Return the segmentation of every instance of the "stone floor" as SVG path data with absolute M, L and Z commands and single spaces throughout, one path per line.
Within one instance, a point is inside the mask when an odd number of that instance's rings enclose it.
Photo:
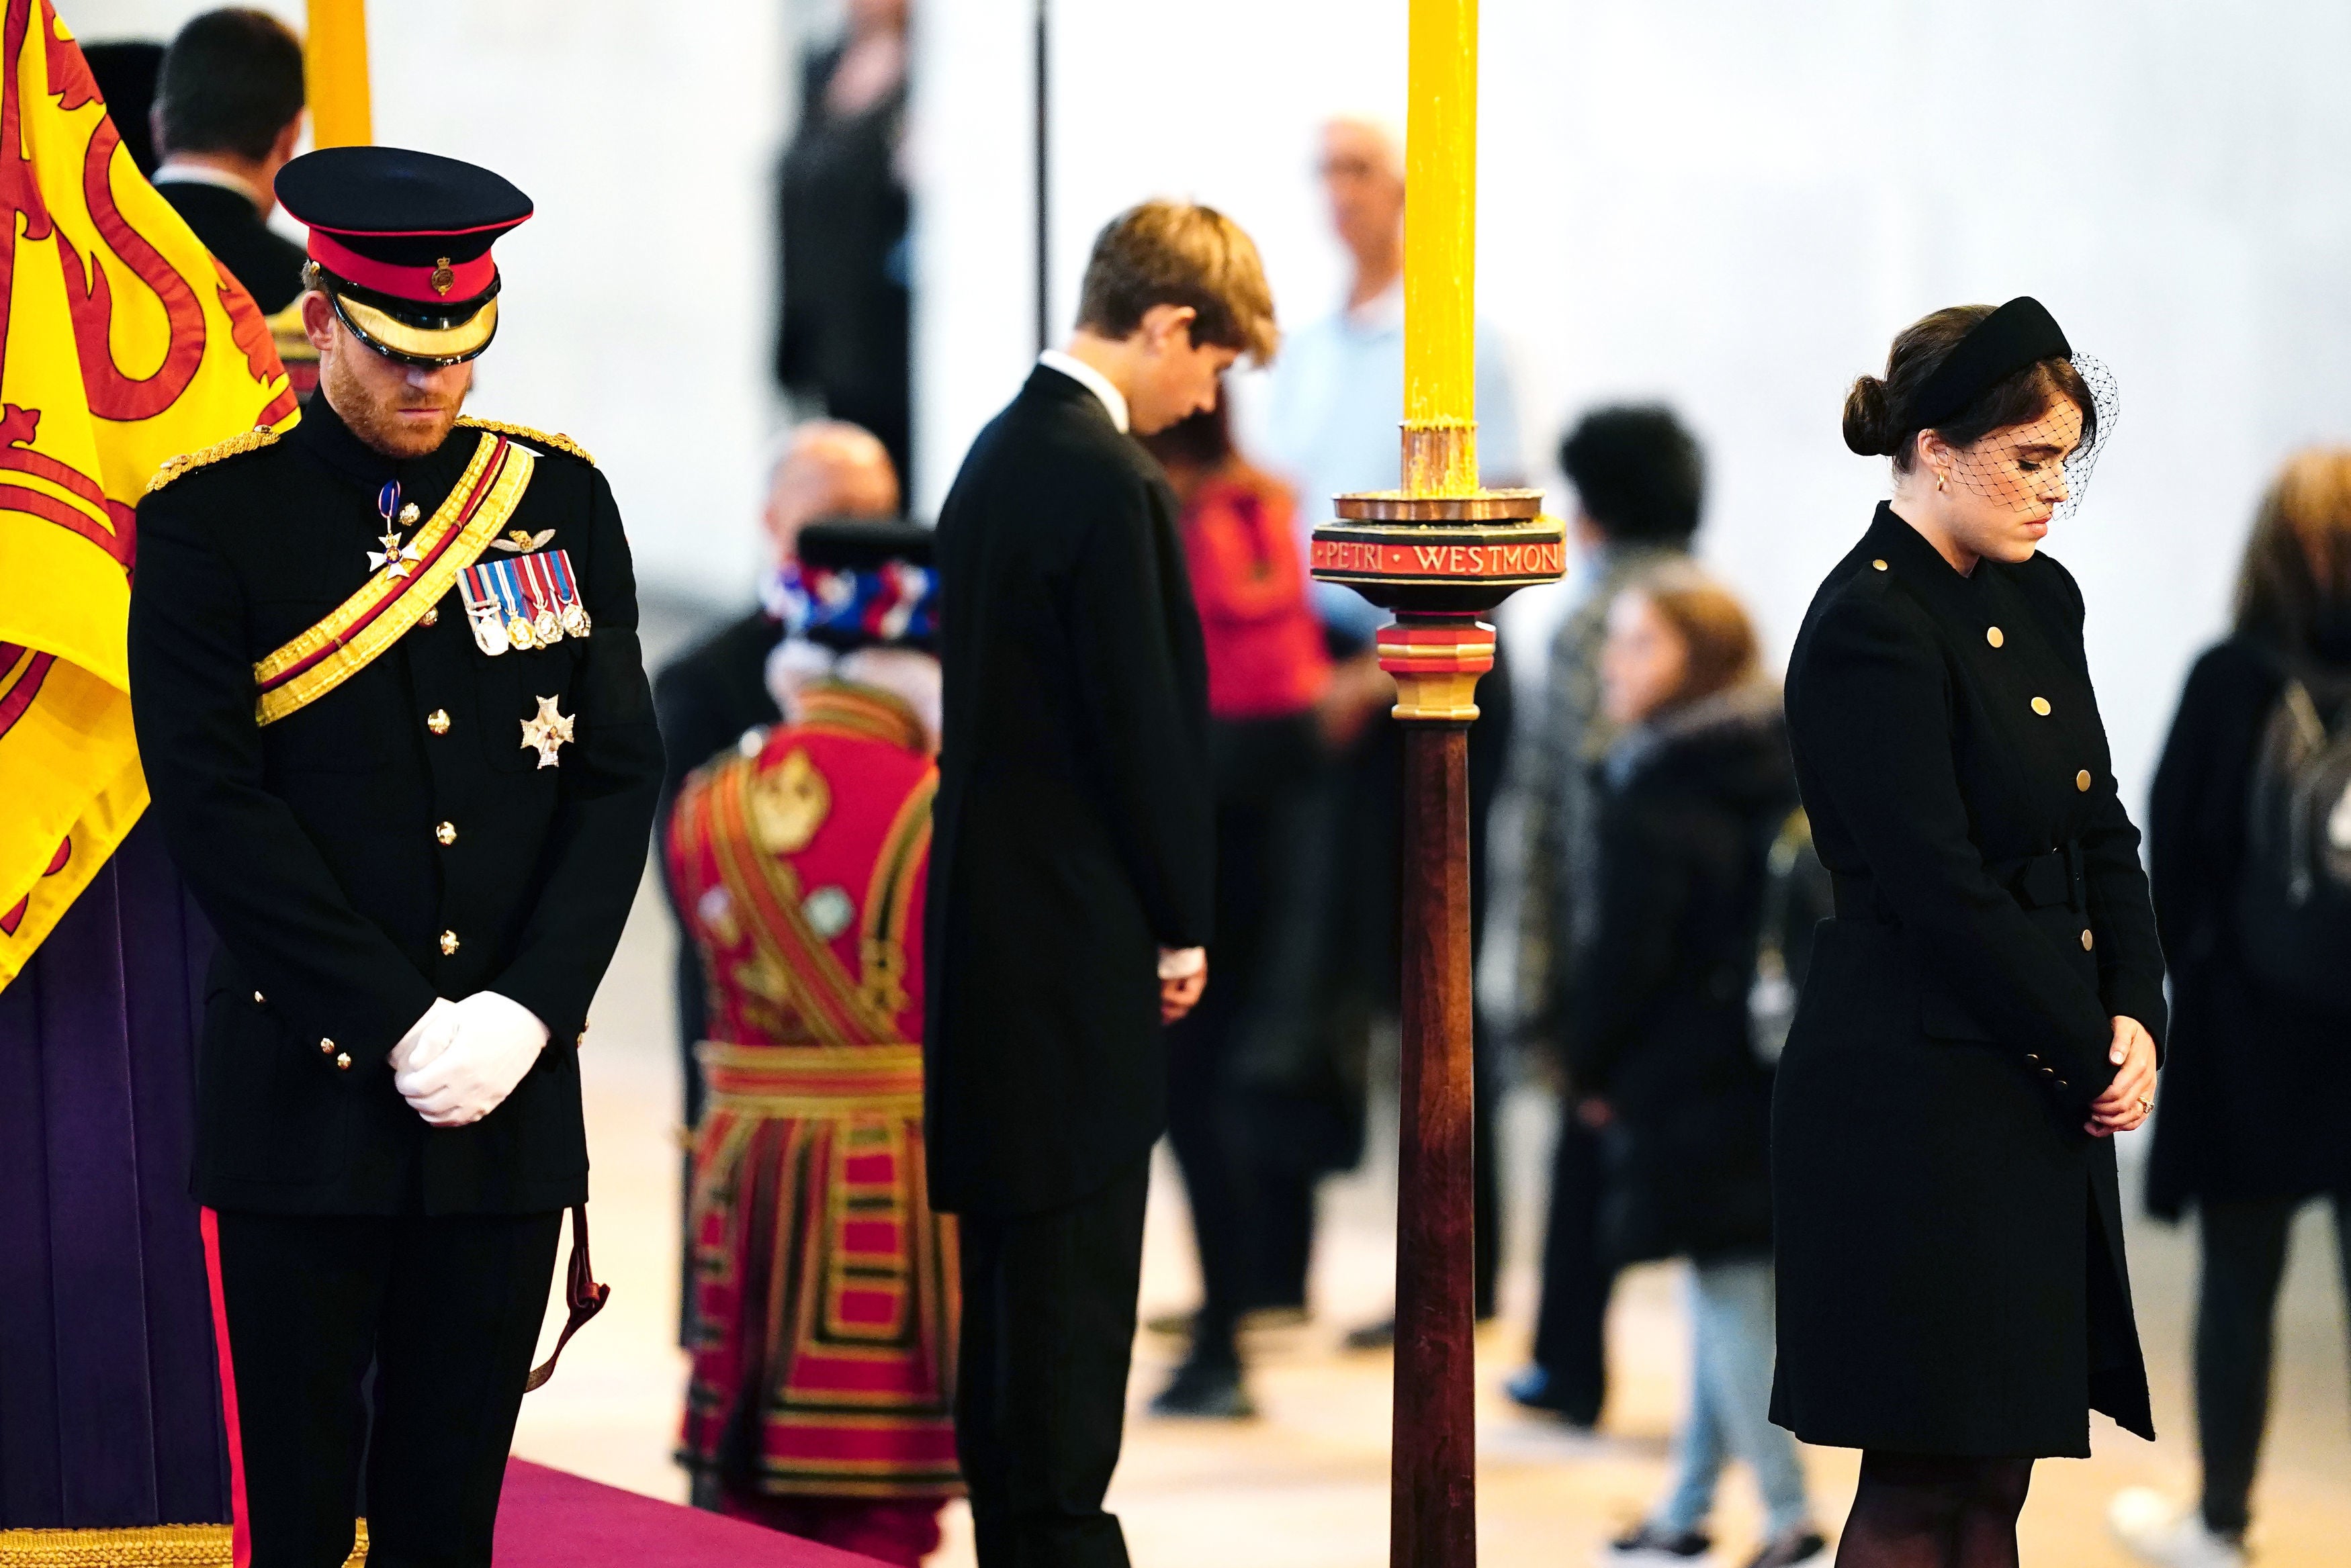
M 1140 1413 L 1177 1348 L 1147 1334 L 1138 1342 L 1133 1422 L 1113 1495 L 1138 1568 L 1376 1568 L 1385 1563 L 1390 1358 L 1340 1350 L 1343 1329 L 1384 1310 L 1392 1269 L 1393 1153 L 1381 1148 L 1362 1172 L 1327 1186 L 1311 1325 L 1256 1340 L 1253 1385 L 1262 1418 L 1234 1427 L 1155 1421 Z M 684 1497 L 671 1457 L 684 1372 L 675 1345 L 679 1071 L 669 1010 L 671 929 L 649 881 L 597 1003 L 585 1064 L 599 1275 L 615 1286 L 611 1305 L 567 1351 L 559 1376 L 527 1400 L 515 1448 L 524 1457 L 660 1497 Z M 1495 1390 L 1524 1355 L 1551 1112 L 1538 1094 L 1513 1096 L 1502 1137 L 1512 1192 L 1503 1316 L 1480 1338 L 1479 1512 L 1483 1561 L 1496 1564 L 1578 1564 L 1659 1492 L 1686 1375 L 1677 1275 L 1670 1265 L 1628 1274 L 1611 1324 L 1615 1393 L 1602 1432 L 1586 1438 L 1516 1412 Z M 2280 1314 L 2276 1405 L 2256 1508 L 2255 1547 L 2262 1568 L 2344 1568 L 2351 1563 L 2351 1403 L 2344 1305 L 2334 1284 L 2325 1213 L 2313 1208 L 2300 1227 Z M 2191 1488 L 2196 1460 L 2185 1361 L 2194 1265 L 2190 1234 L 2141 1221 L 2129 1243 L 2162 1439 L 2149 1446 L 2097 1417 L 2092 1460 L 2044 1463 L 2023 1520 L 2024 1561 L 2036 1568 L 2126 1568 L 2102 1524 L 2105 1499 L 2124 1485 Z M 1144 1314 L 1184 1308 L 1196 1298 L 1180 1188 L 1165 1168 L 1155 1184 L 1143 1283 Z M 1824 1449 L 1806 1451 L 1821 1516 L 1834 1527 L 1850 1503 L 1856 1457 Z M 1718 1530 L 1734 1563 L 1751 1542 L 1757 1517 L 1751 1489 L 1736 1474 L 1726 1485 Z M 936 1565 L 963 1568 L 972 1562 L 967 1522 L 956 1509 Z M 649 617 L 648 644 L 672 642 Z
M 1392 1166 L 1383 1152 L 1365 1171 L 1328 1186 L 1311 1325 L 1261 1336 L 1252 1345 L 1260 1420 L 1235 1427 L 1155 1421 L 1139 1414 L 1176 1348 L 1146 1334 L 1138 1343 L 1134 1418 L 1111 1502 L 1123 1518 L 1137 1568 L 1375 1568 L 1385 1563 L 1389 1358 L 1341 1351 L 1340 1331 L 1384 1308 L 1392 1265 Z M 569 1350 L 554 1382 L 527 1400 L 516 1448 L 522 1456 L 660 1497 L 684 1496 L 671 1456 L 683 1371 L 674 1345 L 678 1078 L 668 1007 L 670 931 L 649 883 L 597 1005 L 586 1064 L 598 1272 L 616 1287 L 611 1307 Z M 1521 1360 L 1532 1303 L 1536 1180 L 1550 1132 L 1547 1106 L 1530 1093 L 1513 1097 L 1503 1151 L 1515 1180 L 1504 1316 L 1480 1338 L 1479 1505 L 1484 1561 L 1502 1564 L 1583 1563 L 1609 1532 L 1637 1514 L 1660 1488 L 1684 1376 L 1677 1275 L 1670 1265 L 1634 1271 L 1621 1291 L 1612 1327 L 1616 1390 L 1604 1430 L 1588 1438 L 1515 1412 L 1494 1387 Z M 2259 1561 L 2268 1568 L 2351 1565 L 2351 1414 L 2343 1311 L 2329 1273 L 2325 1214 L 2305 1214 L 2281 1311 L 2277 1407 L 2257 1507 Z M 2104 1501 L 2122 1485 L 2189 1486 L 2195 1470 L 2184 1356 L 2193 1257 L 2187 1234 L 2143 1223 L 2130 1240 L 2163 1438 L 2151 1447 L 2098 1419 L 2092 1460 L 2044 1464 L 2023 1521 L 2028 1564 L 2123 1568 L 2102 1527 Z M 1179 1185 L 1163 1178 L 1154 1188 L 1143 1288 L 1144 1314 L 1189 1305 L 1194 1289 Z M 1855 1457 L 1835 1449 L 1807 1452 L 1823 1517 L 1838 1521 L 1851 1499 Z M 1728 1547 L 1743 1552 L 1756 1527 L 1751 1490 L 1735 1475 L 1726 1488 L 1719 1527 Z M 937 1563 L 959 1568 L 972 1560 L 959 1510 Z

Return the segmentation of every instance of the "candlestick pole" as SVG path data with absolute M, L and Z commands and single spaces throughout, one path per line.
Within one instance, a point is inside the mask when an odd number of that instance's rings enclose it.
M 372 137 L 364 0 L 308 0 L 305 47 L 306 90 L 315 148 L 371 144 Z
M 1493 666 L 1495 629 L 1479 618 L 1518 587 L 1558 579 L 1564 568 L 1563 527 L 1541 513 L 1539 492 L 1482 488 L 1476 448 L 1474 330 L 1477 0 L 1412 0 L 1409 25 L 1410 107 L 1406 127 L 1405 316 L 1399 490 L 1334 497 L 1338 519 L 1314 532 L 1313 576 L 1350 586 L 1397 616 L 1377 637 L 1378 658 L 1399 688 L 1394 717 L 1405 724 L 1402 793 L 1402 1053 L 1391 1550 L 1392 1568 L 1473 1568 L 1475 1558 L 1473 1085 L 1467 727 L 1478 717 L 1475 684 Z

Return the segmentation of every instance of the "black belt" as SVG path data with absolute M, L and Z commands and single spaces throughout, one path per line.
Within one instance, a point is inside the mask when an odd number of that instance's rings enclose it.
M 2079 842 L 2069 839 L 2054 849 L 2036 855 L 1987 863 L 1985 871 L 2011 894 L 2024 909 L 2065 906 L 2078 912 L 2085 909 L 2085 878 Z M 1872 919 L 1886 924 L 1899 924 L 1899 919 L 1883 898 L 1875 877 L 1867 873 L 1831 872 L 1836 913 L 1839 919 Z

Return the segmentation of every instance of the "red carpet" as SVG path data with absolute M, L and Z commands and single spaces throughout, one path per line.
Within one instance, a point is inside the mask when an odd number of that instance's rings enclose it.
M 509 1461 L 496 1527 L 495 1557 L 497 1568 L 875 1568 L 873 1560 L 703 1511 L 647 1498 L 515 1459 Z

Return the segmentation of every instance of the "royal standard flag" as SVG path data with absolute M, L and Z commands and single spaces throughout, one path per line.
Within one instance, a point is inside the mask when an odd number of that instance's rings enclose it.
M 149 801 L 133 737 L 126 659 L 129 578 L 135 566 L 133 505 L 163 462 L 262 424 L 290 422 L 295 403 L 266 326 L 252 300 L 145 181 L 124 151 L 81 52 L 47 0 L 6 0 L 0 56 L 0 199 L 7 224 L 0 251 L 0 987 L 6 984 L 120 844 Z

